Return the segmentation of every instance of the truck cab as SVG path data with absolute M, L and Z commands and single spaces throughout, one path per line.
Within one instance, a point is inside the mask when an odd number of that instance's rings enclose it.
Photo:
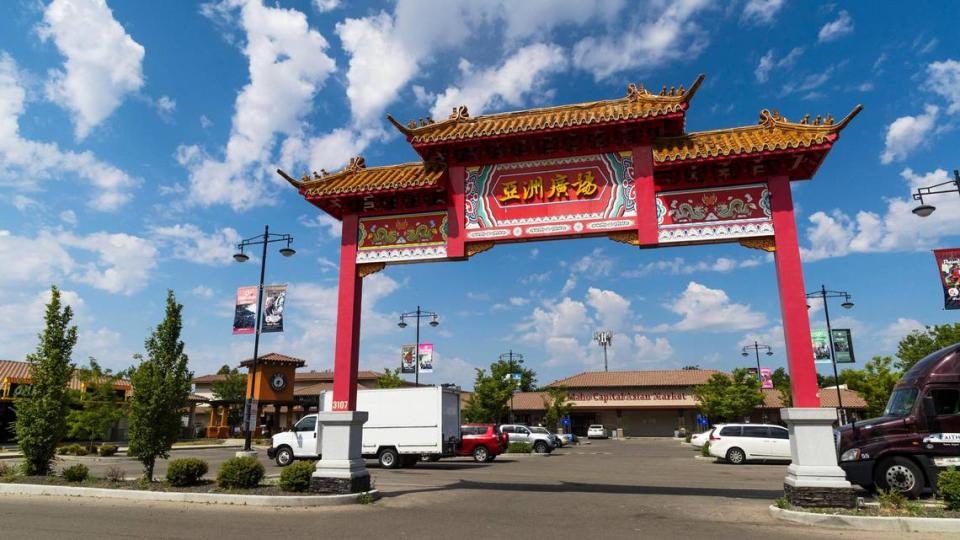
M 925 357 L 912 367 L 895 386 L 882 416 L 839 427 L 837 440 L 840 465 L 850 482 L 868 489 L 893 489 L 915 498 L 928 488 L 935 491 L 939 470 L 951 466 L 960 466 L 960 344 L 954 344 Z

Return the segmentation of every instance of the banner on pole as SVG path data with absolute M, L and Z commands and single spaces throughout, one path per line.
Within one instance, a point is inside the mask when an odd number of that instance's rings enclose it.
M 944 296 L 944 308 L 949 310 L 960 309 L 960 249 L 939 249 L 933 251 L 937 264 Z
M 421 343 L 419 347 L 418 362 L 419 360 L 419 373 L 433 373 L 433 355 L 434 349 L 432 343 Z
M 262 322 L 261 333 L 283 332 L 283 315 L 287 286 L 285 285 L 272 285 L 264 287 L 264 317 Z
M 251 334 L 255 332 L 257 309 L 256 305 L 258 288 L 257 286 L 251 286 L 247 287 L 241 287 L 237 289 L 235 312 L 233 327 L 233 334 Z
M 761 389 L 771 389 L 774 387 L 772 378 L 773 372 L 770 368 L 762 367 L 761 366 L 760 371 Z
M 836 363 L 855 363 L 853 348 L 851 332 L 849 329 L 833 329 L 833 344 Z
M 401 348 L 401 373 L 406 374 L 412 374 L 416 372 L 415 355 L 415 345 L 403 345 Z
M 830 351 L 829 340 L 825 329 L 811 330 L 814 359 L 815 363 L 831 363 L 832 359 Z

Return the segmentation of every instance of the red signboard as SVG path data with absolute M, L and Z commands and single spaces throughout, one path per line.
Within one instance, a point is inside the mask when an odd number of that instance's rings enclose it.
M 357 252 L 357 262 L 386 262 L 446 258 L 447 222 L 447 211 L 430 212 L 363 218 L 359 221 Z
M 708 189 L 688 190 L 658 193 L 656 201 L 657 208 L 658 238 L 661 243 L 707 241 L 739 238 L 743 237 L 773 235 L 773 230 L 768 187 L 764 184 L 749 185 Z
M 465 188 L 466 240 L 497 240 L 590 234 L 636 228 L 636 209 L 633 179 L 633 161 L 630 151 L 466 168 Z

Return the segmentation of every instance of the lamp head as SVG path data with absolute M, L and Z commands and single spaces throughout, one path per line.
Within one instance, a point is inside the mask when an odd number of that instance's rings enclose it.
M 766 353 L 767 356 L 772 356 L 773 354 L 772 350 L 768 350 Z
M 246 255 L 242 250 L 239 252 L 234 254 L 233 257 L 236 262 L 241 262 L 239 263 L 245 262 L 250 259 L 248 255 Z
M 743 357 L 747 357 L 748 355 L 749 354 L 745 351 L 744 351 L 741 353 Z
M 402 319 L 398 322 L 398 326 L 401 328 L 406 328 L 407 326 L 407 324 L 404 319 L 400 318 Z
M 433 318 L 429 323 L 430 326 L 432 327 L 436 327 L 439 325 L 439 321 L 435 318 Z
M 916 215 L 920 217 L 926 217 L 932 214 L 936 210 L 936 206 L 925 204 L 921 204 L 913 209 L 912 212 Z
M 841 306 L 845 309 L 850 309 L 854 307 L 854 303 L 848 298 L 846 301 L 841 304 Z
M 279 253 L 285 257 L 289 257 L 293 256 L 296 252 L 295 250 L 288 245 L 289 246 L 279 249 Z

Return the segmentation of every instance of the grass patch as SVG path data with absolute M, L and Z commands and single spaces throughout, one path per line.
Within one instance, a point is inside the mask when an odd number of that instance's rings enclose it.
M 532 453 L 533 448 L 531 444 L 527 443 L 513 442 L 515 443 L 510 443 L 507 449 L 507 453 Z

